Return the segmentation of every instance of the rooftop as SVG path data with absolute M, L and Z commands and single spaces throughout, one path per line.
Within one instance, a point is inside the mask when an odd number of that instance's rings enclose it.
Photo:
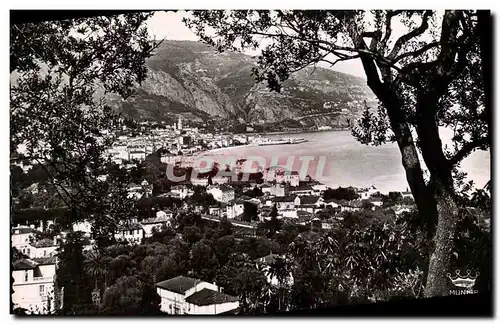
M 56 257 L 54 256 L 50 256 L 52 257 L 34 258 L 33 257 L 33 261 L 37 263 L 39 265 L 55 265 L 56 263 Z
M 32 244 L 30 244 L 34 247 L 38 248 L 51 247 L 56 245 L 55 243 L 54 245 L 54 240 L 49 238 L 45 238 L 47 239 L 44 239 L 37 241 Z
M 293 202 L 297 196 L 291 195 L 290 196 L 278 197 L 273 198 L 273 202 Z
M 183 276 L 178 276 L 158 283 L 157 282 L 156 286 L 166 290 L 168 290 L 176 293 L 183 294 L 188 290 L 196 286 L 197 284 L 202 282 L 202 280 Z
M 205 288 L 198 292 L 197 292 L 186 298 L 186 302 L 200 306 L 201 306 L 226 303 L 231 302 L 237 302 L 239 299 L 236 297 L 221 293 L 220 292 L 208 289 Z
M 28 270 L 36 268 L 38 264 L 35 262 L 29 259 L 20 259 L 13 262 L 13 270 Z
M 317 203 L 320 197 L 316 196 L 303 196 L 300 198 L 302 206 L 303 205 L 313 205 Z

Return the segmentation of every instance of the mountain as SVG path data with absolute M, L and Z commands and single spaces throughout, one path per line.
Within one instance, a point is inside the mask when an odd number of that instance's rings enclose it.
M 358 116 L 364 107 L 363 101 L 373 102 L 374 98 L 363 79 L 324 68 L 307 68 L 294 74 L 285 82 L 281 93 L 270 92 L 264 84 L 256 84 L 250 70 L 256 65 L 253 57 L 244 54 L 231 52 L 217 53 L 213 48 L 201 43 L 189 41 L 164 41 L 153 56 L 146 62 L 149 68 L 148 77 L 137 89 L 137 94 L 126 102 L 116 97 L 109 98 L 110 104 L 129 117 L 140 120 L 145 119 L 164 120 L 170 122 L 176 120 L 178 113 L 193 121 L 203 122 L 215 118 L 232 119 L 251 124 L 284 122 L 296 126 L 346 126 L 348 119 Z

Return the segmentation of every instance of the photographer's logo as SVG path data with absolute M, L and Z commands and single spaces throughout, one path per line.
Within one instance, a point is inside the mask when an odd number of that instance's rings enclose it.
M 479 292 L 473 289 L 476 280 L 479 275 L 479 271 L 478 273 L 477 270 L 475 274 L 471 275 L 471 270 L 467 270 L 465 276 L 460 276 L 460 270 L 455 270 L 456 276 L 454 277 L 448 272 L 447 276 L 451 281 L 452 283 L 457 289 L 450 290 L 450 294 L 455 295 L 473 294 Z

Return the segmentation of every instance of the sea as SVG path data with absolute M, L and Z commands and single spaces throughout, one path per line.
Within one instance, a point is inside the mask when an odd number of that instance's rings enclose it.
M 352 135 L 350 131 L 329 131 L 325 132 L 297 133 L 286 135 L 264 135 L 270 139 L 279 139 L 284 137 L 303 138 L 308 142 L 293 144 L 262 146 L 244 146 L 224 148 L 206 153 L 223 165 L 228 158 L 257 160 L 264 158 L 267 167 L 277 165 L 285 166 L 299 172 L 302 179 L 306 174 L 332 188 L 352 186 L 357 187 L 364 187 L 375 186 L 380 192 L 385 193 L 392 191 L 405 191 L 408 187 L 401 161 L 401 155 L 396 143 L 390 143 L 379 146 L 372 146 L 359 143 Z M 482 188 L 490 179 L 490 151 L 475 151 L 461 163 L 461 170 L 467 172 L 467 180 L 473 180 L 476 188 Z M 263 165 L 257 162 L 252 166 Z M 308 167 L 305 173 L 304 164 Z

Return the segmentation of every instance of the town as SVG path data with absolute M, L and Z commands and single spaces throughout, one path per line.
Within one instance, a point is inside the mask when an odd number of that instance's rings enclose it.
M 188 210 L 198 214 L 203 220 L 216 223 L 227 221 L 245 236 L 256 237 L 263 223 L 275 220 L 285 221 L 304 228 L 331 229 L 343 220 L 344 212 L 384 209 L 390 210 L 395 216 L 412 209 L 413 203 L 410 192 L 394 193 L 399 198 L 385 207 L 389 201 L 373 186 L 361 189 L 353 188 L 332 189 L 308 176 L 301 178 L 298 171 L 291 171 L 277 167 L 250 175 L 246 181 L 242 177 L 243 168 L 235 169 L 241 181 L 230 177 L 202 174 L 198 178 L 171 185 L 168 191 L 153 193 L 153 185 L 144 179 L 138 184 L 130 183 L 128 198 L 138 201 L 149 199 L 164 199 L 177 202 L 170 208 L 160 209 L 147 213 L 147 217 L 133 217 L 119 222 L 114 238 L 121 244 L 140 245 L 159 231 L 172 226 L 178 218 Z M 64 241 L 67 232 L 63 230 L 54 234 L 53 229 L 58 227 L 56 218 L 18 225 L 12 229 L 12 247 L 24 256 L 14 263 L 13 301 L 17 307 L 40 312 L 62 307 L 56 304 L 63 292 L 57 289 L 54 280 L 57 269 L 57 250 L 60 242 Z M 171 132 L 165 135 L 161 132 L 154 136 L 122 137 L 118 145 L 114 145 L 108 152 L 116 165 L 126 165 L 130 171 L 145 161 L 148 155 L 178 149 L 178 156 L 167 153 L 157 155 L 162 163 L 184 168 L 193 166 L 182 159 L 184 152 L 193 156 L 204 147 L 223 147 L 243 138 L 212 137 L 189 128 L 183 128 L 181 119 Z M 156 283 L 157 291 L 162 299 L 161 310 L 167 313 L 185 313 L 190 314 L 221 313 L 239 308 L 237 297 L 223 294 L 218 286 L 200 279 L 181 276 Z M 90 254 L 94 247 L 91 235 L 93 223 L 86 220 L 72 223 L 72 230 L 82 232 L 89 241 L 84 250 Z M 34 196 L 42 191 L 37 182 L 26 189 Z M 274 254 L 260 255 L 258 260 L 269 260 Z M 276 278 L 268 274 L 269 283 L 276 282 Z M 200 203 L 196 203 L 200 196 L 205 198 Z M 43 239 L 36 239 L 41 232 Z M 55 235 L 50 238 L 42 233 Z M 198 299 L 202 300 L 202 304 L 197 304 Z M 24 168 L 28 173 L 31 168 Z

